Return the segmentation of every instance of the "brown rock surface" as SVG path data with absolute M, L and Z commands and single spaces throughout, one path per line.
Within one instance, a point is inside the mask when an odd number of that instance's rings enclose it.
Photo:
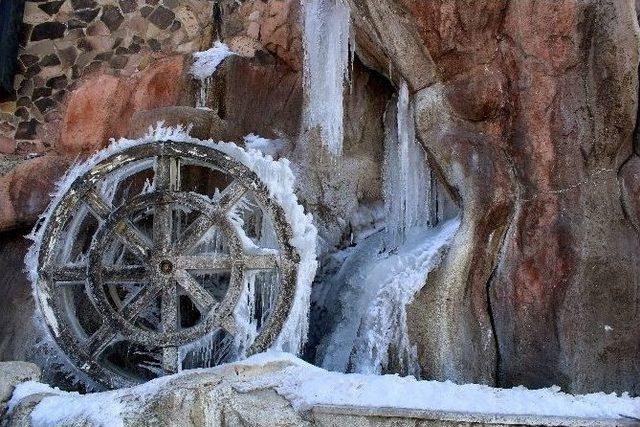
M 163 122 L 165 126 L 174 127 L 180 125 L 190 127 L 189 136 L 203 140 L 212 139 L 216 141 L 242 141 L 242 135 L 234 131 L 234 126 L 223 120 L 213 111 L 204 109 L 198 109 L 191 107 L 177 106 L 175 107 L 165 107 L 147 111 L 141 111 L 134 114 L 132 118 L 128 133 L 128 137 L 135 138 L 140 137 L 147 133 L 150 127 L 156 126 L 159 122 Z
M 63 116 L 59 139 L 55 147 L 58 152 L 67 155 L 71 155 L 79 153 L 88 154 L 105 147 L 110 138 L 117 138 L 126 135 L 133 114 L 139 111 L 145 111 L 157 108 L 179 104 L 185 95 L 188 78 L 184 72 L 185 60 L 183 56 L 173 56 L 154 62 L 141 72 L 130 77 L 117 77 L 107 74 L 97 74 L 83 82 L 69 97 L 67 106 Z
M 638 93 L 638 28 L 632 2 L 603 1 L 519 2 L 480 1 L 352 0 L 361 55 L 393 80 L 406 79 L 416 98 L 418 135 L 430 154 L 430 160 L 462 207 L 463 224 L 443 265 L 429 276 L 428 283 L 409 309 L 410 332 L 417 344 L 426 377 L 540 386 L 558 384 L 575 393 L 599 390 L 640 392 L 640 327 L 638 290 L 640 285 L 640 243 L 637 226 L 638 168 L 636 157 L 621 170 L 622 194 L 617 173 L 632 151 L 632 134 L 635 124 Z
M 0 177 L 0 231 L 14 228 L 18 226 L 33 224 L 38 217 L 50 202 L 50 195 L 55 189 L 55 184 L 64 173 L 69 165 L 71 159 L 58 155 L 52 154 L 24 161 L 6 174 Z
M 216 110 L 221 118 L 235 124 L 242 134 L 254 133 L 266 137 L 277 137 L 280 132 L 290 136 L 296 135 L 300 128 L 302 101 L 302 77 L 300 72 L 294 71 L 272 55 L 263 53 L 253 58 L 230 57 L 220 65 L 215 75 L 207 105 Z

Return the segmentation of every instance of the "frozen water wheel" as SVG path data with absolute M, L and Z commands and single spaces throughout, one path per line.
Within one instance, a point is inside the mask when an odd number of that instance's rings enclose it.
M 75 366 L 109 388 L 125 386 L 188 367 L 208 366 L 266 349 L 274 342 L 286 319 L 295 292 L 298 255 L 290 244 L 291 234 L 283 209 L 270 198 L 266 187 L 249 168 L 214 148 L 202 145 L 167 141 L 141 144 L 113 153 L 78 177 L 53 208 L 46 221 L 38 257 L 37 300 L 48 328 L 58 345 Z

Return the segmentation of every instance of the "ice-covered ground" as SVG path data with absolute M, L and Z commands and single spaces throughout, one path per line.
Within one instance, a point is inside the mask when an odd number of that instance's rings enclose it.
M 276 362 L 290 365 L 278 370 L 267 369 L 254 376 L 228 376 L 227 380 L 232 382 L 234 390 L 246 392 L 270 387 L 290 402 L 295 409 L 303 411 L 318 405 L 343 405 L 359 407 L 389 407 L 436 411 L 514 415 L 559 416 L 593 418 L 640 418 L 640 399 L 622 395 L 599 393 L 584 395 L 572 395 L 561 392 L 557 387 L 534 390 L 518 387 L 511 389 L 501 389 L 480 385 L 457 385 L 451 382 L 419 381 L 412 377 L 402 377 L 395 375 L 376 375 L 346 374 L 330 372 L 306 363 L 287 353 L 269 352 L 256 355 L 231 365 L 259 367 Z M 132 412 L 131 403 L 146 400 L 169 385 L 173 378 L 183 375 L 192 375 L 193 371 L 185 371 L 174 376 L 160 378 L 134 388 L 87 395 L 63 392 L 35 382 L 23 383 L 17 387 L 9 404 L 10 412 L 23 399 L 31 395 L 44 392 L 56 394 L 42 400 L 33 410 L 31 417 L 34 426 L 47 426 L 80 419 L 99 425 L 121 425 L 124 411 Z M 204 376 L 223 372 L 224 367 L 196 371 Z

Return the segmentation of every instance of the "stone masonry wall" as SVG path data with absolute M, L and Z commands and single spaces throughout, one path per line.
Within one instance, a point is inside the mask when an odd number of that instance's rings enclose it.
M 56 121 L 67 94 L 82 77 L 99 70 L 128 75 L 145 68 L 154 58 L 172 53 L 186 53 L 202 49 L 211 41 L 213 0 L 33 0 L 26 1 L 18 60 L 20 68 L 15 80 L 16 99 L 0 103 L 0 153 L 19 157 L 47 150 L 54 142 L 47 138 L 42 130 L 42 124 Z M 4 148 L 2 142 L 12 140 L 17 142 Z

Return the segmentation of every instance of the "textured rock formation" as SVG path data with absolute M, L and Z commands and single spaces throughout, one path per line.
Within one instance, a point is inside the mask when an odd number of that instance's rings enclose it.
M 16 385 L 26 381 L 36 381 L 40 380 L 40 368 L 32 363 L 24 362 L 14 362 L 0 362 L 0 419 L 4 416 L 6 409 L 6 405 L 10 398 Z
M 410 308 L 411 330 L 417 344 L 426 377 L 536 386 L 558 384 L 571 391 L 612 390 L 640 393 L 640 327 L 638 295 L 640 242 L 636 225 L 637 160 L 628 161 L 622 172 L 627 195 L 623 198 L 616 175 L 631 152 L 637 105 L 638 28 L 632 2 L 488 2 L 388 0 L 353 0 L 360 49 L 370 65 L 384 71 L 385 60 L 391 64 L 387 73 L 392 80 L 405 79 L 413 89 L 417 106 L 417 131 L 435 166 L 462 207 L 463 225 L 444 264 L 430 276 L 425 287 Z

